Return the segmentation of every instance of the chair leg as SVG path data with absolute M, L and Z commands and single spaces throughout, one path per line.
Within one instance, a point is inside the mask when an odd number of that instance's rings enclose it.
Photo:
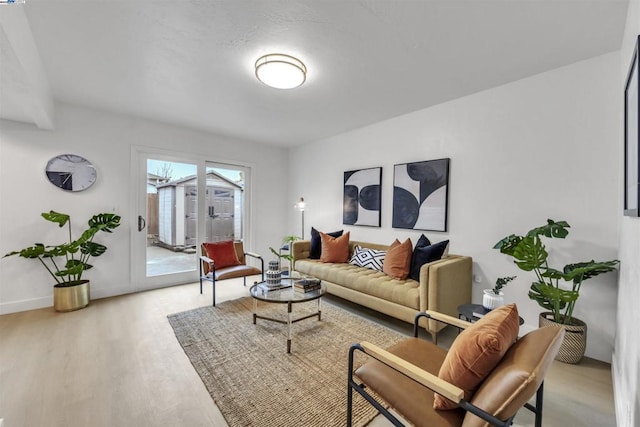
M 203 285 L 202 280 L 203 275 L 202 266 L 202 260 L 199 264 L 200 287 L 200 292 L 201 296 L 203 292 Z
M 543 401 L 543 390 L 544 382 L 542 382 L 539 388 L 536 393 L 536 402 L 535 423 L 535 427 L 542 427 L 542 423 Z
M 347 412 L 346 416 L 347 418 L 347 422 L 346 427 L 351 427 L 352 425 L 352 407 L 353 391 L 350 383 L 348 384 L 347 405 Z
M 212 291 L 213 297 L 212 295 L 213 300 L 213 304 L 212 304 L 215 308 L 216 302 L 216 296 L 215 292 L 216 288 L 216 282 L 215 275 L 213 276 L 212 285 Z
M 352 405 L 353 397 L 352 395 L 354 390 L 376 409 L 382 415 L 396 427 L 404 427 L 404 424 L 399 420 L 369 394 L 365 390 L 365 385 L 361 384 L 357 384 L 353 378 L 354 366 L 354 353 L 356 350 L 363 351 L 363 348 L 358 344 L 354 344 L 349 348 L 348 359 L 348 383 L 347 406 L 347 427 L 352 427 Z
M 246 286 L 246 276 L 243 276 L 243 284 L 245 288 Z
M 543 394 L 544 380 L 540 385 L 536 393 L 535 406 L 527 403 L 523 406 L 528 409 L 535 414 L 535 418 L 534 425 L 536 427 L 542 427 L 543 402 Z

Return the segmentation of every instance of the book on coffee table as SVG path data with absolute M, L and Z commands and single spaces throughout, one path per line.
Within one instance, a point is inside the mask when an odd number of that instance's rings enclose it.
M 280 284 L 272 285 L 266 283 L 266 282 L 264 283 L 260 283 L 257 285 L 258 289 L 262 291 L 264 293 L 268 292 L 283 289 L 292 287 L 290 286 L 292 285 L 284 284 Z
M 317 285 L 321 284 L 320 283 L 320 279 L 314 278 L 301 278 L 303 279 L 298 279 L 294 281 L 294 286 L 305 287 Z
M 314 291 L 320 289 L 321 287 L 320 283 L 315 284 L 310 286 L 303 286 L 305 287 L 299 286 L 295 286 L 294 284 L 294 291 L 304 293 Z

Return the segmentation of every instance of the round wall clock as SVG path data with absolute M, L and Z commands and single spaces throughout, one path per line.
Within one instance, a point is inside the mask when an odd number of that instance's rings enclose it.
M 97 176 L 97 172 L 94 166 L 86 159 L 78 155 L 70 154 L 63 154 L 50 159 L 46 167 L 46 175 L 50 182 L 61 189 L 74 192 L 85 190 L 95 183 Z

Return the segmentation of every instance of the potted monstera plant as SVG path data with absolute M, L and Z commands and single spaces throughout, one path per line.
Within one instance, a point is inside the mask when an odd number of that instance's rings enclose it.
M 94 237 L 100 232 L 110 233 L 120 225 L 120 216 L 110 213 L 102 213 L 92 216 L 87 223 L 88 228 L 83 231 L 79 238 L 73 240 L 72 233 L 71 220 L 69 215 L 53 211 L 40 214 L 44 219 L 57 224 L 61 227 L 68 226 L 68 242 L 53 246 L 38 243 L 23 249 L 7 253 L 4 257 L 17 255 L 24 258 L 38 260 L 55 281 L 54 288 L 54 307 L 56 311 L 71 311 L 83 308 L 89 304 L 90 296 L 90 281 L 82 279 L 83 272 L 91 268 L 90 259 L 101 255 L 108 249 L 105 245 L 95 242 Z
M 601 261 L 590 261 L 567 264 L 561 269 L 551 268 L 547 262 L 548 254 L 543 238 L 565 238 L 569 233 L 570 225 L 565 221 L 555 221 L 548 219 L 547 224 L 533 229 L 524 235 L 510 235 L 497 242 L 494 248 L 513 258 L 516 265 L 522 270 L 534 272 L 535 278 L 530 287 L 528 296 L 547 311 L 540 314 L 539 325 L 543 326 L 548 324 L 565 328 L 566 332 L 564 341 L 556 359 L 569 363 L 579 363 L 586 349 L 586 338 L 587 324 L 573 316 L 574 307 L 580 295 L 581 286 L 585 280 L 615 270 L 619 260 Z

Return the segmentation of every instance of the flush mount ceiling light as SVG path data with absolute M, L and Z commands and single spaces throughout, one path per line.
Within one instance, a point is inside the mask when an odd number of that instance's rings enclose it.
M 271 87 L 282 89 L 290 89 L 298 87 L 305 82 L 307 69 L 305 65 L 298 59 L 289 55 L 281 54 L 269 54 L 261 57 L 255 62 L 255 73 L 257 78 L 263 83 Z

